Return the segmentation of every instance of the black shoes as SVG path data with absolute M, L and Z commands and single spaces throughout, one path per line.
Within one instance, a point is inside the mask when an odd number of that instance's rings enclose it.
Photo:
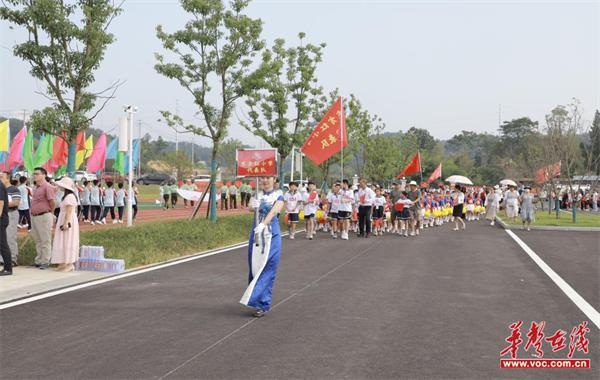
M 6 276 L 14 274 L 12 272 L 12 271 L 3 270 L 1 271 L 0 272 L 0 276 Z

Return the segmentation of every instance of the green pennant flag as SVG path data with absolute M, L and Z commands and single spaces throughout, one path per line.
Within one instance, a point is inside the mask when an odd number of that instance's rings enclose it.
M 31 128 L 28 128 L 26 137 L 24 142 L 23 149 L 23 162 L 26 169 L 30 176 L 32 174 L 35 167 L 34 163 L 33 154 L 33 132 Z
M 126 174 L 125 173 L 125 152 L 118 152 L 117 157 L 113 165 L 113 169 L 117 171 L 122 175 Z
M 34 156 L 33 161 L 34 167 L 41 167 L 52 158 L 53 154 L 53 148 L 55 136 L 46 134 L 44 134 L 41 138 Z

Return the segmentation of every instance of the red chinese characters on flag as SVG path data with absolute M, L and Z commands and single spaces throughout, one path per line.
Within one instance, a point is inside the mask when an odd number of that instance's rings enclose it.
M 250 150 L 238 150 L 236 154 L 237 164 L 237 176 L 261 177 L 266 176 L 277 176 L 277 149 L 266 149 L 262 150 L 256 149 L 257 150 L 252 149 Z
M 348 145 L 343 110 L 342 98 L 340 96 L 315 128 L 302 147 L 301 150 L 307 157 L 317 165 L 322 163 Z

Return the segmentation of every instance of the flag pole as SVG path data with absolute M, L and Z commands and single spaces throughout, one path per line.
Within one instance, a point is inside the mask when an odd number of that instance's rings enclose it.
M 423 183 L 422 168 L 421 162 L 420 151 L 418 150 L 417 152 L 419 160 L 420 174 L 420 182 L 419 186 Z
M 344 144 L 343 140 L 344 138 L 343 134 L 345 126 L 344 127 L 345 119 L 343 113 L 343 99 L 340 95 L 340 133 L 341 155 L 341 181 L 343 181 L 344 177 Z

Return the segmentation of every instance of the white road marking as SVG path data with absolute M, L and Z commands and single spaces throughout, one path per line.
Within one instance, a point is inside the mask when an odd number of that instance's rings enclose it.
M 507 228 L 506 230 L 507 234 L 515 241 L 542 270 L 571 300 L 599 329 L 600 327 L 600 313 L 596 310 L 582 297 L 566 282 L 549 266 L 524 242 L 513 232 Z

